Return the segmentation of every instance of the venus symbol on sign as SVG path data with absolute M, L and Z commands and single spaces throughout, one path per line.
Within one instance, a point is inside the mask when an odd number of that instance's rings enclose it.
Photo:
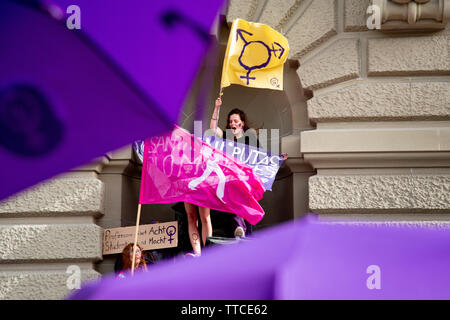
M 167 226 L 166 233 L 169 237 L 169 243 L 171 244 L 174 239 L 172 237 L 176 232 L 176 227 L 174 226 L 169 226 L 168 228 Z

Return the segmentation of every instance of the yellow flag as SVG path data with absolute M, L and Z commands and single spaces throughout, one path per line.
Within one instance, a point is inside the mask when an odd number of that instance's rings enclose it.
M 237 84 L 250 87 L 283 90 L 283 66 L 288 56 L 289 50 L 288 40 L 278 32 L 266 25 L 259 23 L 248 22 L 241 19 L 237 19 L 233 22 L 229 37 L 223 65 L 221 85 L 222 89 L 232 84 Z

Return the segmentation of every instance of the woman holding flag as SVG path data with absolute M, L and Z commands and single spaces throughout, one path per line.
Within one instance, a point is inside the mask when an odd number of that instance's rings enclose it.
M 215 108 L 210 123 L 210 129 L 215 130 L 215 133 L 218 137 L 231 140 L 248 145 L 252 142 L 255 147 L 259 147 L 259 142 L 256 137 L 255 133 L 254 139 L 249 137 L 249 135 L 244 136 L 244 134 L 249 129 L 247 115 L 241 109 L 232 109 L 228 115 L 226 130 L 222 131 L 218 126 L 218 120 L 219 112 L 222 101 L 220 97 L 216 99 Z M 251 225 L 246 222 L 242 217 L 232 214 L 231 223 L 231 229 L 235 237 L 244 237 L 252 232 Z M 227 131 L 229 132 L 230 129 L 233 135 L 227 138 Z
M 189 237 L 193 251 L 186 254 L 186 256 L 190 256 L 197 257 L 201 255 L 201 242 L 205 247 L 207 237 L 211 237 L 213 231 L 210 214 L 210 209 L 192 204 L 184 201 L 185 210 L 187 214 Z M 229 130 L 233 133 L 233 140 L 242 143 L 249 145 L 251 140 L 256 147 L 259 147 L 259 143 L 256 138 L 256 134 L 250 139 L 248 135 L 244 137 L 244 133 L 249 129 L 246 113 L 238 109 L 233 109 L 228 116 L 228 122 L 226 129 Z M 248 234 L 251 230 L 251 225 L 239 216 L 233 214 L 231 224 L 233 232 L 235 237 L 245 237 L 246 231 Z M 226 132 L 224 133 L 217 125 L 219 110 L 222 103 L 220 96 L 216 101 L 216 105 L 214 111 L 210 124 L 210 128 L 213 129 L 217 128 L 217 135 L 222 138 L 226 139 Z M 199 213 L 202 227 L 201 241 L 198 226 L 197 206 Z
M 218 117 L 220 108 L 222 101 L 220 97 L 216 99 L 215 108 L 211 120 L 210 125 L 210 129 L 215 130 L 215 134 L 219 137 L 225 139 L 233 140 L 240 143 L 247 144 L 252 144 L 256 147 L 259 147 L 259 143 L 256 138 L 256 131 L 254 135 L 254 140 L 248 133 L 249 128 L 248 123 L 247 116 L 243 110 L 237 109 L 232 109 L 228 115 L 227 124 L 225 132 L 221 130 L 218 126 Z M 231 130 L 233 137 L 227 137 L 227 130 Z M 247 136 L 243 135 L 247 132 Z
M 187 214 L 189 237 L 193 251 L 186 254 L 188 256 L 199 257 L 201 254 L 201 242 L 205 247 L 207 237 L 211 237 L 213 231 L 210 214 L 210 209 L 192 204 L 184 201 L 185 210 Z M 255 147 L 259 147 L 259 142 L 257 141 L 256 134 L 249 139 L 249 135 L 244 136 L 244 134 L 249 128 L 246 113 L 238 109 L 232 110 L 228 116 L 227 126 L 225 134 L 217 125 L 219 110 L 222 103 L 220 96 L 216 101 L 214 112 L 210 124 L 211 129 L 216 129 L 216 134 L 220 137 L 226 139 L 226 131 L 231 130 L 233 137 L 229 137 L 237 142 L 243 143 L 249 145 L 252 141 Z M 245 237 L 245 233 L 249 234 L 251 230 L 251 225 L 238 215 L 232 214 L 231 227 L 235 237 Z M 197 206 L 202 226 L 202 230 L 201 241 L 198 228 Z
M 249 122 L 246 113 L 239 109 L 234 109 L 229 112 L 227 122 L 226 130 L 222 131 L 218 126 L 218 119 L 220 108 L 222 101 L 219 96 L 216 100 L 213 114 L 210 123 L 210 129 L 214 130 L 215 134 L 219 137 L 225 139 L 259 148 L 259 142 L 257 138 L 256 131 L 250 129 L 248 124 Z M 250 234 L 252 229 L 252 226 L 240 216 L 232 214 L 231 224 L 232 232 L 235 237 L 243 237 Z M 287 160 L 287 154 L 283 154 L 283 160 Z M 230 130 L 232 134 L 230 137 Z
M 222 89 L 233 83 L 244 86 L 279 90 L 283 90 L 283 66 L 289 52 L 288 40 L 275 30 L 266 25 L 248 22 L 237 18 L 233 23 L 231 28 L 223 65 L 220 95 L 222 95 Z M 210 127 L 219 137 L 259 148 L 256 132 L 252 133 L 249 129 L 247 116 L 242 110 L 234 109 L 228 114 L 226 129 L 224 133 L 218 126 L 219 111 L 222 101 L 219 95 L 215 103 L 215 108 L 210 123 Z M 200 254 L 199 232 L 197 226 L 197 210 L 195 205 L 185 202 L 185 208 L 188 216 L 189 236 L 194 252 L 194 256 Z M 212 228 L 210 216 L 210 209 L 198 206 L 202 225 L 202 240 L 206 245 L 206 238 L 212 235 Z M 250 231 L 251 225 L 241 217 L 233 214 L 231 223 L 234 236 L 245 237 L 246 230 Z M 283 160 L 287 160 L 287 154 L 283 154 Z M 203 177 L 196 179 L 201 181 Z

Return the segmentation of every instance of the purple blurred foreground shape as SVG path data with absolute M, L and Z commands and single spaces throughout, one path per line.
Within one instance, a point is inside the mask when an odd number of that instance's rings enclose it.
M 224 0 L 164 1 L 83 0 L 55 1 L 64 13 L 69 5 L 78 5 L 81 13 L 81 29 L 68 30 L 65 18 L 57 22 L 47 11 L 39 10 L 38 1 L 11 1 L 1 0 L 0 5 L 0 132 L 0 200 L 38 182 L 83 164 L 110 151 L 140 139 L 170 131 L 177 120 L 181 107 L 211 42 L 209 33 Z
M 133 278 L 116 280 L 113 276 L 106 276 L 98 282 L 87 284 L 74 294 L 70 299 L 162 299 L 179 300 L 214 299 L 218 300 L 323 299 L 450 299 L 450 232 L 446 230 L 383 226 L 326 224 L 318 222 L 315 216 L 311 215 L 306 218 L 258 232 L 253 240 L 227 246 L 207 248 L 200 258 L 161 263 L 150 267 L 149 272 L 136 274 Z M 373 280 L 376 275 L 378 283 Z

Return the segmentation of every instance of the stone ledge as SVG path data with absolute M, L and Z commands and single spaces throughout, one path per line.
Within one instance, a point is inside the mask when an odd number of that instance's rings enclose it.
M 368 39 L 368 76 L 407 75 L 443 75 L 450 74 L 450 55 L 449 51 L 450 45 L 450 36 L 445 35 L 441 36 L 435 36 L 392 38 Z
M 343 39 L 337 41 L 309 60 L 305 63 L 301 65 L 297 72 L 304 88 L 313 89 L 317 89 L 359 77 L 360 73 L 359 43 L 359 39 Z M 336 62 L 338 58 L 339 63 Z
M 102 228 L 94 224 L 74 224 L 48 225 L 44 224 L 28 225 L 0 225 L 0 263 L 17 263 L 47 261 L 96 261 L 102 259 Z
M 66 273 L 66 270 L 60 270 L 58 271 L 41 271 L 1 272 L 0 277 L 0 300 L 60 300 L 66 298 L 74 292 L 67 288 L 67 281 L 70 274 Z M 87 281 L 98 280 L 101 276 L 99 273 L 91 269 L 89 270 L 81 269 L 81 286 Z
M 443 122 L 442 127 L 416 128 L 369 128 L 347 129 L 333 129 L 305 131 L 301 133 L 301 152 L 305 153 L 370 152 L 424 152 L 428 151 L 433 152 L 450 151 L 450 129 L 447 122 Z
M 315 212 L 322 213 L 363 213 L 390 212 L 394 213 L 435 212 L 449 213 L 450 209 L 450 175 L 353 175 L 331 176 L 317 175 L 309 179 L 310 208 Z
M 376 82 L 363 80 L 342 89 L 314 97 L 307 101 L 309 118 L 313 122 L 348 121 L 377 121 L 382 120 L 386 121 L 403 120 L 450 120 L 450 82 L 398 82 L 384 81 Z
M 0 202 L 0 217 L 29 216 L 93 216 L 98 217 L 104 214 L 104 206 L 103 202 L 104 194 L 104 185 L 98 178 L 56 178 L 44 182 L 18 194 L 12 196 L 7 199 Z

